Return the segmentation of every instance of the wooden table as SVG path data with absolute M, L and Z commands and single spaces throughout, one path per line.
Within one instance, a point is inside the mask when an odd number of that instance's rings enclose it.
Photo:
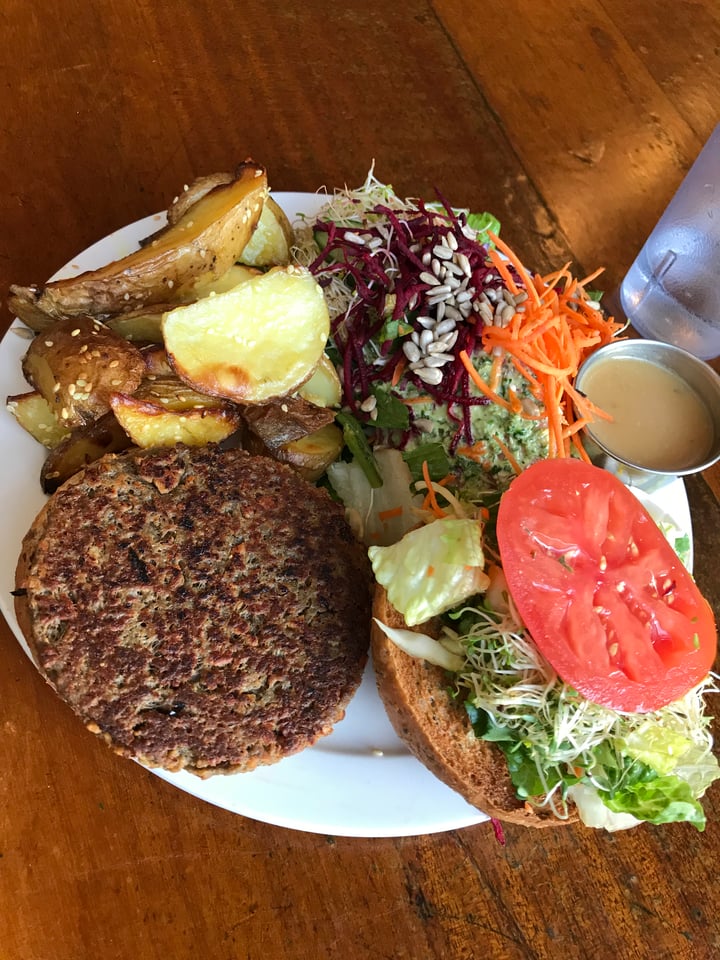
M 495 211 L 517 252 L 541 269 L 572 259 L 579 273 L 604 264 L 608 299 L 716 121 L 720 79 L 720 15 L 716 3 L 661 0 L 509 0 L 342 4 L 316 0 L 293 4 L 192 0 L 6 1 L 2 4 L 0 190 L 0 288 L 43 279 L 94 240 L 165 205 L 193 176 L 226 168 L 249 155 L 267 165 L 275 191 L 361 183 L 370 164 L 402 194 L 430 196 L 436 186 L 455 203 Z M 720 955 L 720 927 L 715 899 L 720 848 L 720 790 L 711 788 L 706 803 L 710 823 L 703 836 L 683 824 L 610 835 L 575 826 L 540 833 L 508 826 L 503 847 L 487 823 L 454 832 L 402 839 L 351 839 L 286 830 L 243 818 L 195 799 L 106 750 L 54 697 L 2 623 L 0 649 L 0 955 L 7 960 L 210 958 L 214 960 L 335 957 L 422 960 L 430 958 L 692 960 Z M 711 475 L 687 482 L 695 524 L 698 583 L 720 611 L 720 518 Z

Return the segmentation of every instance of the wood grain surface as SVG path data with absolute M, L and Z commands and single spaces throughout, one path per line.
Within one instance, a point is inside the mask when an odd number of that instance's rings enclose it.
M 720 9 L 715 1 L 451 0 L 340 4 L 316 0 L 295 4 L 189 0 L 4 0 L 1 6 L 0 287 L 43 280 L 90 243 L 133 220 L 163 208 L 196 175 L 223 169 L 250 155 L 266 165 L 275 191 L 361 183 L 370 164 L 402 194 L 431 196 L 436 187 L 455 203 L 496 212 L 506 237 L 526 261 L 541 269 L 572 260 L 578 273 L 604 264 L 608 303 L 647 234 L 717 121 L 720 98 Z M 720 955 L 720 928 L 715 901 L 720 853 L 720 789 L 711 789 L 705 802 L 710 824 L 703 835 L 682 824 L 609 835 L 574 826 L 540 833 L 508 827 L 501 845 L 489 823 L 456 832 L 402 839 L 354 839 L 301 833 L 246 819 L 198 801 L 110 752 L 84 729 L 38 676 L 3 622 L 0 634 L 0 955 L 5 960 L 185 960 L 314 960 L 323 956 L 380 960 L 528 960 L 700 960 Z M 694 518 L 698 582 L 720 612 L 720 484 L 714 471 L 687 483 Z

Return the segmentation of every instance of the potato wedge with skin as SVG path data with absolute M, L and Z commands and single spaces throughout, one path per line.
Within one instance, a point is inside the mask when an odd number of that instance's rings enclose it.
M 170 309 L 174 308 L 175 304 L 166 303 L 159 305 L 150 305 L 139 310 L 117 315 L 109 318 L 105 321 L 107 327 L 122 338 L 133 342 L 162 344 L 162 315 Z
M 93 462 L 108 453 L 120 452 L 132 446 L 130 438 L 118 422 L 113 413 L 109 412 L 91 423 L 76 428 L 59 444 L 51 450 L 42 467 L 40 480 L 43 491 L 47 494 L 51 494 L 69 478 L 89 463 Z
M 167 313 L 163 319 L 163 336 L 170 364 L 180 377 L 200 392 L 222 397 L 241 403 L 262 403 L 295 392 L 312 374 L 323 354 L 329 332 L 329 314 L 322 290 L 307 268 L 291 267 L 273 269 L 241 284 L 229 292 L 206 298 Z
M 229 172 L 220 172 L 195 178 L 189 186 L 185 187 L 181 193 L 174 199 L 167 211 L 167 218 L 170 225 L 178 222 L 188 211 L 192 207 L 208 193 L 217 187 L 225 185 L 233 181 L 234 175 Z
M 295 240 L 293 228 L 283 210 L 272 197 L 268 196 L 263 207 L 257 226 L 250 240 L 242 252 L 239 259 L 242 264 L 259 267 L 282 266 L 289 264 L 291 260 L 291 249 Z
M 177 443 L 200 446 L 223 441 L 235 432 L 241 424 L 241 416 L 238 407 L 221 400 L 200 395 L 175 378 L 166 378 L 161 382 L 159 377 L 156 382 L 150 382 L 134 396 L 115 394 L 110 401 L 116 418 L 133 442 L 139 447 L 172 446 Z
M 330 464 L 335 461 L 340 454 L 344 444 L 342 432 L 335 424 L 328 424 L 319 430 L 304 437 L 290 442 L 277 449 L 273 454 L 274 458 L 291 466 L 301 474 L 307 481 L 314 482 L 320 478 Z
M 268 404 L 258 404 L 241 408 L 246 435 L 252 434 L 254 451 L 259 453 L 270 452 L 291 441 L 296 440 L 315 432 L 334 420 L 335 415 L 333 411 L 327 408 L 317 406 L 298 396 L 275 401 Z
M 170 366 L 166 351 L 164 345 L 160 344 L 152 344 L 144 347 L 141 352 L 146 366 L 146 378 L 152 376 L 174 376 L 174 372 Z
M 38 309 L 56 319 L 71 316 L 110 316 L 131 311 L 148 304 L 184 302 L 196 283 L 203 279 L 210 280 L 222 276 L 239 257 L 251 237 L 267 195 L 267 177 L 263 167 L 249 161 L 241 164 L 233 181 L 210 190 L 177 221 L 139 250 L 102 268 L 67 279 L 29 287 L 12 286 L 8 306 L 21 320 Z
M 209 280 L 203 279 L 194 286 L 195 299 L 199 299 L 209 296 L 227 292 L 247 280 L 260 275 L 261 271 L 253 267 L 234 263 L 225 274 L 218 278 Z
M 55 415 L 51 406 L 39 392 L 33 391 L 22 394 L 7 397 L 7 408 L 21 426 L 36 440 L 50 449 L 56 446 L 70 434 L 70 428 L 60 423 Z
M 92 421 L 110 410 L 109 394 L 122 390 L 132 393 L 137 389 L 146 371 L 145 362 L 139 349 L 133 344 L 119 336 L 93 317 L 63 319 L 34 338 L 22 362 L 23 373 L 30 384 L 36 388 L 47 401 L 60 422 L 72 427 Z
M 238 259 L 241 264 L 259 267 L 280 266 L 286 265 L 291 261 L 290 251 L 295 239 L 292 225 L 284 212 L 271 195 L 267 197 L 253 235 Z M 198 178 L 175 199 L 167 211 L 168 223 L 173 224 L 178 220 L 211 189 L 231 181 L 232 173 L 218 173 Z
M 72 427 L 91 421 L 110 410 L 109 395 L 120 390 L 133 394 L 146 372 L 145 362 L 140 351 L 135 345 L 120 337 L 93 317 L 82 317 L 59 321 L 53 327 L 34 338 L 22 362 L 22 370 L 27 380 L 47 401 L 60 422 Z
M 108 327 L 120 336 L 133 342 L 161 344 L 163 340 L 162 335 L 162 320 L 163 314 L 174 308 L 178 304 L 166 303 L 155 305 L 149 305 L 140 309 L 108 318 L 105 322 Z M 232 289 L 240 283 L 260 273 L 256 268 L 234 264 L 221 277 L 208 279 L 204 278 L 193 286 L 185 302 L 191 303 L 200 298 Z
M 312 404 L 323 407 L 339 407 L 342 399 L 342 386 L 335 366 L 330 358 L 324 353 L 310 379 L 299 388 L 298 395 Z

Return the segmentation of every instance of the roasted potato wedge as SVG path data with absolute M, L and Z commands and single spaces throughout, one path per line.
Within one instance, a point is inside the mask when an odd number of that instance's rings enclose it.
M 322 290 L 308 270 L 298 267 L 272 269 L 241 284 L 232 290 L 168 312 L 163 319 L 163 336 L 170 363 L 180 377 L 200 392 L 229 399 L 239 403 L 261 403 L 293 393 L 311 376 L 323 354 L 329 332 L 329 314 Z
M 93 462 L 108 453 L 120 452 L 132 446 L 129 436 L 117 421 L 113 413 L 109 412 L 95 421 L 74 429 L 63 441 L 51 450 L 42 467 L 40 480 L 43 491 L 47 494 L 53 493 L 62 483 L 89 463 Z
M 51 448 L 55 447 L 70 434 L 70 427 L 59 422 L 52 408 L 45 398 L 37 390 L 7 397 L 7 407 L 22 427 L 35 439 L 46 447 Z
M 315 432 L 334 420 L 335 413 L 330 409 L 317 406 L 299 397 L 291 397 L 266 404 L 258 404 L 241 408 L 245 432 L 253 436 L 246 444 L 258 453 L 270 453 L 287 443 L 301 438 Z
M 242 264 L 258 267 L 283 266 L 290 263 L 292 246 L 295 240 L 293 228 L 283 210 L 272 197 L 268 195 L 254 233 L 239 258 Z
M 152 241 L 137 251 L 98 270 L 86 272 L 75 277 L 30 287 L 12 286 L 8 306 L 18 317 L 31 325 L 36 322 L 38 310 L 55 319 L 88 315 L 104 317 L 127 312 L 149 304 L 184 302 L 198 281 L 219 278 L 237 260 L 250 239 L 260 216 L 267 194 L 267 179 L 265 169 L 251 161 L 241 164 L 233 182 L 216 186 L 191 206 L 179 220 L 156 235 Z
M 161 344 L 163 340 L 162 333 L 162 315 L 178 305 L 166 303 L 143 307 L 138 310 L 111 317 L 106 320 L 106 325 L 120 336 L 133 342 Z M 259 273 L 258 269 L 234 263 L 222 276 L 215 278 L 202 277 L 189 291 L 185 302 L 191 303 L 200 298 L 227 291 Z
M 233 289 L 243 282 L 259 275 L 261 271 L 253 267 L 234 263 L 221 277 L 209 280 L 203 279 L 194 286 L 195 299 L 199 299 L 209 296 L 227 292 Z
M 93 317 L 63 319 L 34 338 L 22 362 L 23 373 L 28 381 L 47 401 L 60 422 L 73 427 L 89 422 L 110 410 L 109 395 L 121 390 L 133 394 L 146 372 L 145 362 L 139 349 L 113 332 Z
M 105 322 L 109 329 L 124 339 L 140 343 L 162 344 L 162 315 L 177 304 L 149 305 L 138 310 L 107 318 Z
M 284 266 L 290 262 L 290 251 L 295 238 L 292 226 L 285 213 L 272 196 L 268 196 L 252 237 L 239 258 L 240 263 L 257 267 Z M 228 173 L 218 173 L 198 178 L 177 197 L 168 209 L 167 215 L 169 225 L 175 223 L 208 192 L 220 185 L 230 182 L 234 178 Z
M 299 388 L 298 395 L 312 404 L 323 407 L 339 407 L 342 399 L 342 386 L 336 368 L 327 354 L 323 353 L 317 366 L 310 379 Z
M 231 172 L 223 172 L 198 177 L 174 199 L 167 212 L 167 218 L 170 225 L 174 224 L 184 217 L 188 210 L 212 190 L 219 186 L 233 182 L 234 176 Z
M 153 344 L 145 346 L 142 350 L 142 354 L 146 368 L 146 377 L 157 376 L 162 377 L 175 375 L 170 365 L 164 345 L 160 344 Z
M 334 424 L 328 424 L 317 431 L 299 439 L 290 442 L 278 448 L 272 455 L 279 461 L 287 463 L 299 472 L 307 481 L 314 482 L 320 478 L 330 464 L 336 460 L 343 447 L 343 438 L 342 431 Z
M 111 317 L 106 320 L 106 325 L 120 336 L 134 342 L 162 344 L 162 315 L 178 305 L 166 303 L 143 307 L 137 310 Z M 186 302 L 191 303 L 200 298 L 229 290 L 245 280 L 257 275 L 259 271 L 254 268 L 234 263 L 222 276 L 215 278 L 204 277 L 189 290 Z
M 239 408 L 230 403 L 200 394 L 174 376 L 164 377 L 153 377 L 144 382 L 133 397 L 119 393 L 112 396 L 110 402 L 116 418 L 135 444 L 140 447 L 171 446 L 179 442 L 189 445 L 203 445 L 224 441 L 239 428 L 242 422 Z

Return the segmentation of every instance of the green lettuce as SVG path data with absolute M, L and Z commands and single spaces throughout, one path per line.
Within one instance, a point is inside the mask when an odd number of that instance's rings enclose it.
M 387 546 L 371 546 L 368 551 L 376 580 L 386 589 L 390 603 L 401 613 L 409 626 L 416 625 L 447 611 L 472 596 L 486 589 L 488 579 L 484 571 L 484 556 L 482 547 L 480 526 L 476 521 L 468 519 L 443 518 L 409 532 L 397 543 Z
M 700 831 L 705 830 L 706 818 L 701 804 L 694 796 L 689 783 L 674 775 L 657 777 L 648 781 L 638 781 L 608 797 L 602 797 L 604 803 L 613 812 L 630 814 L 639 820 L 657 824 L 675 822 L 689 822 Z
M 492 245 L 488 236 L 488 232 L 492 232 L 497 237 L 500 231 L 500 222 L 496 217 L 486 211 L 482 213 L 469 213 L 467 216 L 467 225 L 477 232 L 477 238 L 478 242 Z

